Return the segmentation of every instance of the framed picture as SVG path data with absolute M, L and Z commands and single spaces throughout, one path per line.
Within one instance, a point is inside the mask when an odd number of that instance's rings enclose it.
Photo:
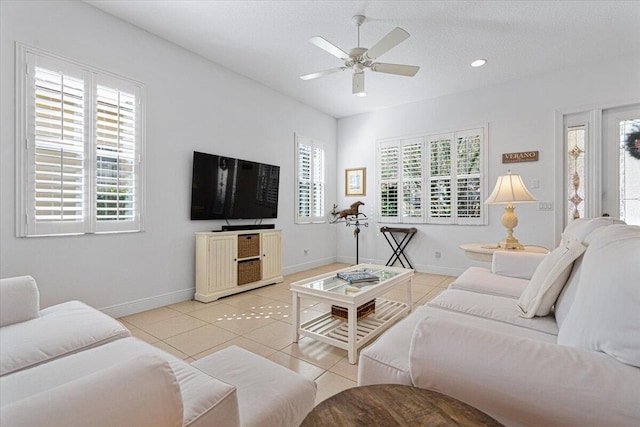
M 351 169 L 345 169 L 345 196 L 366 196 L 366 168 L 353 168 Z

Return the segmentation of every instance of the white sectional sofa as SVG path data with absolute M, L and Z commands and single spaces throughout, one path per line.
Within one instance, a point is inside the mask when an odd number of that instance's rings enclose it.
M 119 322 L 84 304 L 75 301 L 40 310 L 37 286 L 31 277 L 4 279 L 0 282 L 0 423 L 3 427 L 44 425 L 51 426 L 191 426 L 259 426 L 263 425 L 298 426 L 314 405 L 316 389 L 315 383 L 281 366 L 234 346 L 213 354 L 190 364 L 133 337 Z
M 640 227 L 617 224 L 607 218 L 574 221 L 564 232 L 562 245 L 547 256 L 512 252 L 496 252 L 491 270 L 478 267 L 469 268 L 448 289 L 392 327 L 360 355 L 358 385 L 382 383 L 402 383 L 442 392 L 476 407 L 508 426 L 640 426 L 640 262 Z

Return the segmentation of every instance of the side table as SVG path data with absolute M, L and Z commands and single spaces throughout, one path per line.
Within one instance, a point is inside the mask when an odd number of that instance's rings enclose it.
M 504 249 L 495 244 L 489 243 L 467 243 L 459 246 L 465 253 L 466 257 L 474 260 L 487 262 L 491 262 L 492 260 L 493 253 L 497 251 L 511 251 L 518 252 L 541 253 L 545 254 L 550 253 L 548 249 L 540 246 L 528 245 L 530 246 L 525 245 L 523 249 Z
M 437 392 L 405 385 L 391 384 L 380 384 L 347 389 L 318 404 L 307 416 L 301 425 L 303 427 L 338 426 L 345 427 L 362 426 L 469 426 L 502 426 L 497 421 L 479 410 L 456 399 Z
M 413 238 L 417 231 L 416 227 L 408 228 L 394 228 L 383 226 L 380 230 L 387 241 L 393 252 L 386 264 L 386 266 L 393 266 L 397 260 L 399 261 L 403 268 L 407 268 L 404 263 L 402 257 L 408 265 L 408 268 L 413 269 L 413 267 L 406 256 L 404 250 L 408 244 Z M 394 233 L 405 234 L 399 242 L 394 235 Z

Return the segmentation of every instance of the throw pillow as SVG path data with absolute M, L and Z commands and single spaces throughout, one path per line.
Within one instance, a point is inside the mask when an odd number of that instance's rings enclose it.
M 548 315 L 570 274 L 573 263 L 585 250 L 584 246 L 576 240 L 571 239 L 569 240 L 563 240 L 559 246 L 542 260 L 535 271 L 529 283 L 523 292 L 518 302 L 518 307 L 520 310 L 520 316 L 527 318 L 531 318 L 535 316 L 544 316 Z
M 595 235 L 583 259 L 582 270 L 574 301 L 558 334 L 558 344 L 604 352 L 623 363 L 640 368 L 640 281 L 636 261 L 640 259 L 640 226 L 612 225 Z

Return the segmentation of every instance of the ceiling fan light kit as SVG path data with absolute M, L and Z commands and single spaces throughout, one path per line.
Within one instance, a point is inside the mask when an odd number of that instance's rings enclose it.
M 366 96 L 364 77 L 364 70 L 368 67 L 371 71 L 404 76 L 413 77 L 419 70 L 418 66 L 372 62 L 377 58 L 393 48 L 409 37 L 409 33 L 399 27 L 395 28 L 369 49 L 360 47 L 360 27 L 366 18 L 362 15 L 355 15 L 352 19 L 357 28 L 357 38 L 358 46 L 352 49 L 347 53 L 320 36 L 312 37 L 309 42 L 344 61 L 344 66 L 300 76 L 301 80 L 309 80 L 349 69 L 353 69 L 352 84 L 352 94 L 359 96 Z

